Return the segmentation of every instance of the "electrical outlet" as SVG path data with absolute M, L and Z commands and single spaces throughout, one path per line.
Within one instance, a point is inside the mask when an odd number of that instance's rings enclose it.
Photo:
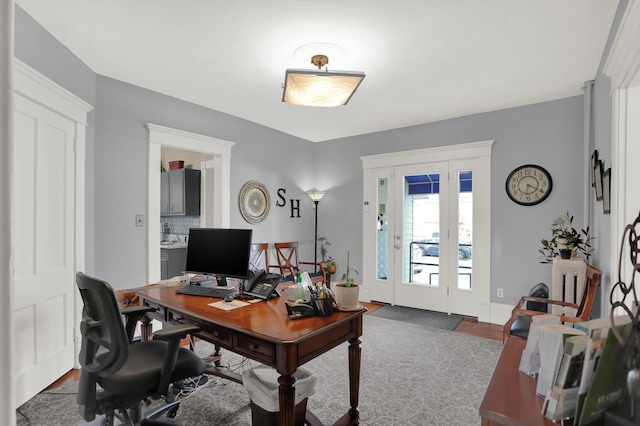
M 499 298 L 503 298 L 504 296 L 503 290 L 502 288 L 498 288 L 497 291 L 497 297 Z
M 136 220 L 136 227 L 143 227 L 144 225 L 144 216 L 141 214 L 137 214 L 135 218 Z

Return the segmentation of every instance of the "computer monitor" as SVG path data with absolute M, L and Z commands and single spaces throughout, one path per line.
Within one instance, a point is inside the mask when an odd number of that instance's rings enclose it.
M 212 275 L 216 277 L 218 285 L 227 285 L 226 278 L 230 277 L 244 280 L 248 278 L 251 248 L 252 230 L 248 229 L 197 228 L 191 228 L 187 245 L 185 272 L 200 274 Z

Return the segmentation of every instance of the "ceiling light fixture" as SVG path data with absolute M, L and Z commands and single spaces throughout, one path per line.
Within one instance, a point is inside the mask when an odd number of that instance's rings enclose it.
M 326 69 L 324 71 L 297 69 L 286 69 L 282 101 L 295 105 L 308 106 L 321 106 L 328 107 L 339 106 L 347 104 L 366 75 L 362 72 L 339 71 L 331 72 Z M 320 70 L 330 62 L 328 56 L 320 54 L 312 57 L 311 62 Z

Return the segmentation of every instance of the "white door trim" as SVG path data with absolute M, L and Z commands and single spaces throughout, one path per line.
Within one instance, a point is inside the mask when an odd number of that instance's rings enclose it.
M 361 300 L 366 301 L 370 300 L 371 288 L 367 281 L 371 273 L 375 276 L 375 262 L 370 260 L 375 258 L 375 241 L 371 235 L 370 227 L 374 220 L 370 216 L 376 214 L 376 194 L 371 192 L 367 177 L 372 175 L 372 169 L 383 168 L 443 161 L 448 161 L 472 158 L 485 158 L 484 164 L 488 171 L 483 182 L 489 192 L 486 198 L 491 199 L 490 159 L 493 140 L 477 142 L 375 155 L 360 157 L 363 164 L 363 202 L 363 270 L 363 285 L 361 291 Z M 490 285 L 490 250 L 486 250 L 483 254 L 474 255 L 474 274 L 477 278 L 476 283 L 478 291 L 478 320 L 485 322 L 491 322 Z M 490 246 L 491 227 L 490 212 L 490 202 L 474 204 L 474 212 L 478 209 L 483 210 L 479 216 L 482 222 L 474 223 L 474 241 L 484 240 Z M 480 237 L 476 236 L 475 232 L 483 232 Z
M 160 278 L 160 234 L 158 225 L 160 216 L 160 173 L 161 151 L 162 146 L 209 154 L 214 156 L 214 187 L 211 193 L 214 198 L 213 202 L 214 210 L 213 215 L 214 221 L 212 226 L 219 227 L 230 227 L 230 164 L 231 150 L 235 143 L 199 134 L 148 123 L 147 127 L 149 131 L 148 180 L 148 209 L 147 213 L 148 249 L 148 282 L 157 282 Z
M 640 45 L 637 41 L 640 37 L 640 2 L 629 2 L 612 45 L 602 73 L 611 78 L 612 115 L 611 142 L 611 214 L 609 259 L 602 259 L 603 263 L 608 261 L 610 278 L 610 283 L 605 283 L 601 292 L 601 305 L 604 312 L 609 303 L 611 285 L 618 280 L 618 255 L 625 226 L 637 219 L 640 203 L 635 190 L 640 179 L 640 171 L 637 167 L 636 160 L 640 154 L 640 124 L 636 118 L 640 113 Z M 623 261 L 621 267 L 621 278 L 627 282 L 634 273 L 629 262 Z M 618 295 L 614 300 L 622 300 L 622 296 Z

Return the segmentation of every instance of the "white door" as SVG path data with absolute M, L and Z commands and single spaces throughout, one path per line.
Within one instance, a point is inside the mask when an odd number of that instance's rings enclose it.
M 14 135 L 15 144 L 13 163 L 15 167 L 13 189 L 15 205 L 14 228 L 15 249 L 14 254 L 15 278 L 13 291 L 14 357 L 15 405 L 20 405 L 74 367 L 73 323 L 74 319 L 74 217 L 74 169 L 74 122 L 19 96 L 15 96 Z
M 364 157 L 363 283 L 369 291 L 368 299 L 397 305 L 476 317 L 482 321 L 489 321 L 490 261 L 490 156 L 491 142 L 462 145 L 457 147 L 420 150 Z
M 395 197 L 391 220 L 393 221 L 394 239 L 393 249 L 395 268 L 395 304 L 403 306 L 445 312 L 449 312 L 450 257 L 448 233 L 450 220 L 449 201 L 448 162 L 438 162 L 400 167 L 395 168 Z

